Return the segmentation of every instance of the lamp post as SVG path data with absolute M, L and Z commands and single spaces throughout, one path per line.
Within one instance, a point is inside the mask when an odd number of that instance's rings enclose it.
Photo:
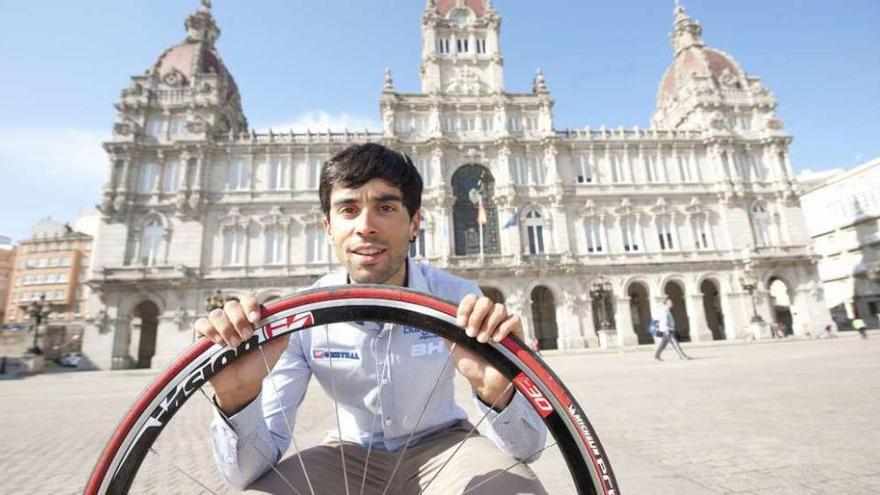
M 749 294 L 752 304 L 753 310 L 753 314 L 751 320 L 752 323 L 762 323 L 763 321 L 762 317 L 758 314 L 756 305 L 755 294 L 757 287 L 756 283 L 752 278 L 740 277 L 740 283 L 743 289 Z
M 46 297 L 45 294 L 41 294 L 39 301 L 32 301 L 25 309 L 31 320 L 34 333 L 33 344 L 31 348 L 26 351 L 29 353 L 35 355 L 41 355 L 42 352 L 38 345 L 39 326 L 48 316 L 50 312 L 48 306 L 45 302 Z
M 610 330 L 611 326 L 606 314 L 608 313 L 606 302 L 607 295 L 613 292 L 613 286 L 611 282 L 600 276 L 592 285 L 590 295 L 594 298 L 599 298 L 601 302 L 602 319 L 600 323 L 600 330 Z

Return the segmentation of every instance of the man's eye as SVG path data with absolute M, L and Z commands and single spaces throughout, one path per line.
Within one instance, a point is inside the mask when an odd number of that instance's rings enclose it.
M 354 208 L 350 207 L 344 207 L 339 210 L 339 213 L 344 214 L 350 214 L 355 212 Z
M 387 212 L 392 212 L 397 211 L 395 210 L 397 209 L 390 205 L 383 205 L 381 208 L 382 211 Z

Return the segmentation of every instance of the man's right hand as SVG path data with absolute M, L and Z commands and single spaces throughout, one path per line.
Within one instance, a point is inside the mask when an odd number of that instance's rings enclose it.
M 239 358 L 209 380 L 215 391 L 217 403 L 224 414 L 228 416 L 233 415 L 250 403 L 261 392 L 262 382 L 268 373 L 267 367 L 259 350 L 255 350 Z M 260 307 L 254 296 L 244 296 L 240 302 L 232 300 L 227 302 L 222 309 L 215 309 L 207 317 L 199 318 L 195 324 L 196 332 L 217 344 L 237 347 L 253 335 L 254 326 L 260 319 Z M 275 339 L 262 347 L 270 370 L 274 367 L 289 342 L 289 334 Z

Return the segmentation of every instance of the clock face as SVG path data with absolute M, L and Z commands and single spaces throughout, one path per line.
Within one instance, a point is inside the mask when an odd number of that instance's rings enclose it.
M 452 23 L 459 27 L 463 27 L 470 23 L 470 14 L 468 10 L 462 8 L 458 8 L 451 12 L 449 18 Z

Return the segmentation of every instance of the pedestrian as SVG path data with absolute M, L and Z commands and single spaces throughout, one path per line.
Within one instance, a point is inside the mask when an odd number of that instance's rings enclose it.
M 685 354 L 677 339 L 676 333 L 675 322 L 672 311 L 674 304 L 671 298 L 667 296 L 664 300 L 664 313 L 660 321 L 660 332 L 661 339 L 655 352 L 654 358 L 659 361 L 662 361 L 661 355 L 667 344 L 670 342 L 681 360 L 690 360 L 691 358 Z
M 865 329 L 866 325 L 863 320 L 860 316 L 856 316 L 852 323 L 853 329 L 857 330 L 863 339 L 867 339 L 867 335 Z
M 411 353 L 424 337 L 404 326 L 366 322 L 326 325 L 323 331 L 303 332 L 268 343 L 264 352 L 247 355 L 211 379 L 217 408 L 211 428 L 216 462 L 227 482 L 242 490 L 275 467 L 292 441 L 294 417 L 313 374 L 323 387 L 329 383 L 344 384 L 341 388 L 324 388 L 338 404 L 338 435 L 296 454 L 304 470 L 293 470 L 291 485 L 323 493 L 349 493 L 346 472 L 339 464 L 340 457 L 356 472 L 371 469 L 364 482 L 368 492 L 416 493 L 436 475 L 437 493 L 461 493 L 482 479 L 481 493 L 547 493 L 527 465 L 545 445 L 547 429 L 524 395 L 515 392 L 507 378 L 490 364 L 476 364 L 468 352 L 438 344 L 438 352 L 425 356 Z M 368 283 L 407 287 L 458 302 L 458 325 L 479 342 L 499 341 L 511 333 L 524 338 L 521 319 L 481 294 L 477 284 L 408 258 L 410 244 L 417 239 L 421 218 L 422 180 L 410 157 L 374 142 L 345 148 L 322 166 L 319 189 L 324 228 L 342 268 L 319 279 L 312 287 Z M 251 337 L 260 313 L 256 298 L 249 296 L 230 302 L 195 323 L 196 331 L 218 344 L 237 346 Z M 459 374 L 471 383 L 474 406 L 487 416 L 487 436 L 471 434 L 466 412 L 455 401 L 453 383 L 455 371 L 446 367 L 436 387 L 425 376 L 435 376 L 440 364 L 450 358 Z M 409 445 L 423 454 L 410 456 L 399 471 L 412 474 L 395 478 L 394 459 Z M 441 474 L 442 460 L 461 448 L 455 465 Z M 327 366 L 328 351 L 337 351 L 345 366 Z M 272 365 L 278 386 L 263 386 Z M 503 472 L 515 465 L 515 476 L 493 477 L 491 473 Z M 418 407 L 433 399 L 431 408 L 419 414 Z M 386 356 L 373 356 L 376 349 L 387 349 Z M 270 475 L 257 484 L 279 481 Z M 386 364 L 394 361 L 394 374 Z M 387 420 L 374 421 L 378 414 Z

